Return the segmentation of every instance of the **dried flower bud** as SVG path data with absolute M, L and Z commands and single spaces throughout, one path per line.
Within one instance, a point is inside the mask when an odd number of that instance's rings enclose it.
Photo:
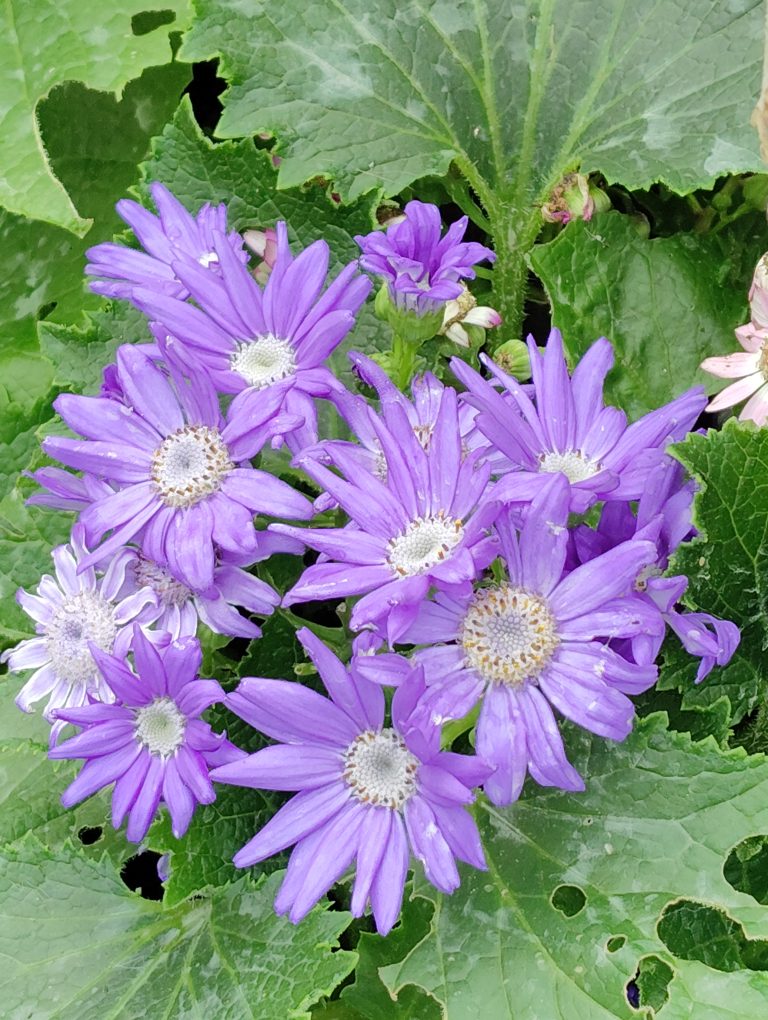
M 606 211 L 611 206 L 608 196 L 598 188 L 590 184 L 587 177 L 579 173 L 572 173 L 565 176 L 553 191 L 549 200 L 542 208 L 542 215 L 545 221 L 566 224 L 573 219 L 582 219 L 588 222 L 596 212 Z
M 750 310 L 752 323 L 759 327 L 764 328 L 768 327 L 768 253 L 765 253 L 759 260 L 755 269 L 749 293 Z

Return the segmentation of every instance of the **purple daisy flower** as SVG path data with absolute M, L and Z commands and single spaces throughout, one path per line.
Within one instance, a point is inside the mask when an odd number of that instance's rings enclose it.
M 289 380 L 293 385 L 282 390 L 285 411 L 305 420 L 303 426 L 290 435 L 294 450 L 317 440 L 317 417 L 313 398 L 326 396 L 340 385 L 324 363 L 353 327 L 355 317 L 370 292 L 370 281 L 360 275 L 355 262 L 345 267 L 321 295 L 328 271 L 329 249 L 325 241 L 317 240 L 294 259 L 289 247 L 286 223 L 277 223 L 277 257 L 264 290 L 235 255 L 223 234 L 215 235 L 213 249 L 219 259 L 220 277 L 192 263 L 172 265 L 199 307 L 149 290 L 137 290 L 133 297 L 144 312 L 157 322 L 207 371 L 221 393 L 238 393 L 245 389 L 268 392 L 274 384 Z
M 91 282 L 90 287 L 95 292 L 110 297 L 132 301 L 134 287 L 147 288 L 182 299 L 188 297 L 188 291 L 172 269 L 172 263 L 189 261 L 215 273 L 218 269 L 218 257 L 214 247 L 214 234 L 225 236 L 229 248 L 242 263 L 248 260 L 242 246 L 242 237 L 235 231 L 227 232 L 227 210 L 223 203 L 217 206 L 203 205 L 196 215 L 192 216 L 167 188 L 157 182 L 150 184 L 150 191 L 159 215 L 155 216 L 133 200 L 120 200 L 116 206 L 118 214 L 131 228 L 145 251 L 139 251 L 114 243 L 103 243 L 90 248 L 86 254 L 90 261 L 84 269 L 87 275 L 101 278 Z
M 16 595 L 19 606 L 35 621 L 36 637 L 22 641 L 14 648 L 5 651 L 0 658 L 12 672 L 35 669 L 16 697 L 16 704 L 23 712 L 31 712 L 33 703 L 49 696 L 42 716 L 52 723 L 51 742 L 55 742 L 64 725 L 55 721 L 58 710 L 80 707 L 91 697 L 101 702 L 113 701 L 112 692 L 99 673 L 92 652 L 93 647 L 124 657 L 131 644 L 135 621 L 147 626 L 158 617 L 160 610 L 155 596 L 149 588 L 135 584 L 129 569 L 133 555 L 125 550 L 117 554 L 103 571 L 81 566 L 88 555 L 82 526 L 74 525 L 69 543 L 59 546 L 52 551 L 56 577 L 43 575 L 35 595 L 19 588 Z
M 86 440 L 50 437 L 43 441 L 44 451 L 69 467 L 92 473 L 114 484 L 118 491 L 95 500 L 80 515 L 89 543 L 97 542 L 111 529 L 111 535 L 85 562 L 86 566 L 134 539 L 147 558 L 169 569 L 180 582 L 197 591 L 205 591 L 214 583 L 215 545 L 236 555 L 247 555 L 258 547 L 253 521 L 255 512 L 291 518 L 310 518 L 313 510 L 308 500 L 284 482 L 246 464 L 273 435 L 274 420 L 282 400 L 282 390 L 277 386 L 245 405 L 236 397 L 222 421 L 216 394 L 206 377 L 184 380 L 172 366 L 170 379 L 139 346 L 124 345 L 117 353 L 117 369 L 121 388 L 130 404 L 113 398 L 60 395 L 53 405 L 67 424 Z
M 463 278 L 473 279 L 476 275 L 473 267 L 482 260 L 495 261 L 496 256 L 492 250 L 474 242 L 462 242 L 469 221 L 466 215 L 453 223 L 443 237 L 440 212 L 438 206 L 413 200 L 405 206 L 405 216 L 383 231 L 377 230 L 365 235 L 356 235 L 355 240 L 363 252 L 359 263 L 365 270 L 383 278 L 387 284 L 390 299 L 398 309 L 422 316 L 440 311 L 449 300 L 457 298 L 462 292 L 462 286 L 458 281 Z
M 681 543 L 695 535 L 690 511 L 696 484 L 691 480 L 686 480 L 682 466 L 669 456 L 656 454 L 648 473 L 646 487 L 637 504 L 636 515 L 629 503 L 611 502 L 604 506 L 598 526 L 594 530 L 582 525 L 574 533 L 574 544 L 580 562 L 585 563 L 622 542 L 635 538 L 653 541 L 657 551 L 656 560 L 640 571 L 628 600 L 636 600 L 657 610 L 658 627 L 634 636 L 626 644 L 626 651 L 637 663 L 654 663 L 661 648 L 668 624 L 690 654 L 700 659 L 696 680 L 698 684 L 717 666 L 727 665 L 739 644 L 741 631 L 734 623 L 703 612 L 682 612 L 675 608 L 686 591 L 688 580 L 685 576 L 665 576 L 670 556 Z
M 610 341 L 600 338 L 588 349 L 569 378 L 560 332 L 553 328 L 543 353 L 529 336 L 528 343 L 536 403 L 525 393 L 525 388 L 484 355 L 480 358 L 507 394 L 506 401 L 494 386 L 459 358 L 452 359 L 451 368 L 469 392 L 462 397 L 481 412 L 476 419 L 477 427 L 510 462 L 513 470 L 496 486 L 495 499 L 516 498 L 524 486 L 534 495 L 553 472 L 562 472 L 572 485 L 571 510 L 583 513 L 595 500 L 637 500 L 645 487 L 648 463 L 639 457 L 646 449 L 661 449 L 687 435 L 707 401 L 702 387 L 696 387 L 628 426 L 625 414 L 617 408 L 603 406 L 603 382 L 614 361 Z
M 424 687 L 417 669 L 394 695 L 391 726 L 385 726 L 385 703 L 382 689 L 349 669 L 306 627 L 296 633 L 319 671 L 331 700 L 299 684 L 283 680 L 245 678 L 226 704 L 247 722 L 280 743 L 212 771 L 214 780 L 253 788 L 299 792 L 233 858 L 238 867 L 248 867 L 296 843 L 274 909 L 298 923 L 356 859 L 357 866 L 350 911 L 360 917 L 369 899 L 379 933 L 386 934 L 398 918 L 410 856 L 409 847 L 423 864 L 428 880 L 444 893 L 451 893 L 460 883 L 455 858 L 482 870 L 486 867 L 477 827 L 465 807 L 474 800 L 471 790 L 488 776 L 488 769 L 474 757 L 441 752 L 438 728 L 413 726 L 412 712 Z
M 215 792 L 208 775 L 212 766 L 237 759 L 242 753 L 200 719 L 201 713 L 211 705 L 224 700 L 224 693 L 217 681 L 197 678 L 202 657 L 199 642 L 189 638 L 157 649 L 137 627 L 134 637 L 133 650 L 138 677 L 122 660 L 94 649 L 93 653 L 105 680 L 118 699 L 113 704 L 89 704 L 80 708 L 58 710 L 61 719 L 83 730 L 48 753 L 52 759 L 85 759 L 86 764 L 61 797 L 62 804 L 68 808 L 114 782 L 111 819 L 116 830 L 128 814 L 126 837 L 133 842 L 142 842 L 162 800 L 168 806 L 174 835 L 179 838 L 186 832 L 197 804 L 207 804 L 215 801 Z
M 552 707 L 589 732 L 620 741 L 632 730 L 633 706 L 626 694 L 642 692 L 656 682 L 657 667 L 627 662 L 601 639 L 632 636 L 654 622 L 654 611 L 623 600 L 641 569 L 656 560 L 656 547 L 648 541 L 627 541 L 563 577 L 568 541 L 569 484 L 562 474 L 550 477 L 529 508 L 520 535 L 501 517 L 496 524 L 509 580 L 466 587 L 460 593 L 442 594 L 421 606 L 416 621 L 402 636 L 403 642 L 426 646 L 416 652 L 416 661 L 423 666 L 428 689 L 421 705 L 435 724 L 465 716 L 482 699 L 476 734 L 477 755 L 496 769 L 485 783 L 485 791 L 495 804 L 507 804 L 518 798 L 527 770 L 538 783 L 575 791 L 585 788 L 581 778 L 567 760 Z
M 386 423 L 376 416 L 371 417 L 386 466 L 385 480 L 361 465 L 358 457 L 337 446 L 327 453 L 347 478 L 341 478 L 316 461 L 310 450 L 296 461 L 346 511 L 354 525 L 341 528 L 297 528 L 280 524 L 269 529 L 293 537 L 326 556 L 324 561 L 309 567 L 283 600 L 286 606 L 305 601 L 363 595 L 352 610 L 351 627 L 355 630 L 373 625 L 383 630 L 390 642 L 397 640 L 414 618 L 430 587 L 448 588 L 474 579 L 496 555 L 496 544 L 486 533 L 498 512 L 499 504 L 483 502 L 490 472 L 481 450 L 463 455 L 456 391 L 444 387 L 427 449 L 421 444 L 400 402 L 389 405 Z
M 393 404 L 398 405 L 407 418 L 419 442 L 426 451 L 431 442 L 442 401 L 444 386 L 430 371 L 414 378 L 411 385 L 413 399 L 409 400 L 394 384 L 384 370 L 371 359 L 357 352 L 350 352 L 349 357 L 362 381 L 376 390 L 380 401 L 383 421 L 388 424 L 389 410 Z M 332 461 L 332 452 L 338 449 L 347 453 L 349 458 L 358 460 L 361 466 L 381 479 L 385 479 L 387 473 L 386 462 L 377 434 L 377 416 L 369 403 L 362 397 L 345 389 L 341 389 L 330 398 L 356 437 L 357 443 L 341 440 L 324 440 L 314 449 L 306 451 L 319 460 Z M 494 453 L 487 441 L 474 427 L 475 409 L 464 403 L 458 407 L 458 422 L 463 454 L 481 447 L 487 457 L 493 457 Z M 335 502 L 327 493 L 315 502 L 316 509 L 322 512 Z

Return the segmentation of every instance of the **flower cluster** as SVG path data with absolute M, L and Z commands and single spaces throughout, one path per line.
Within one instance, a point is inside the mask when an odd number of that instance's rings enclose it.
M 20 590 L 17 598 L 38 632 L 4 655 L 11 671 L 34 670 L 16 699 L 25 712 L 46 696 L 52 757 L 86 760 L 61 800 L 67 806 L 112 785 L 112 822 L 139 843 L 164 803 L 177 838 L 185 834 L 196 807 L 214 801 L 217 782 L 296 794 L 233 857 L 244 868 L 294 846 L 275 907 L 296 923 L 355 864 L 350 906 L 356 917 L 370 906 L 378 931 L 387 933 L 397 919 L 412 857 L 438 889 L 450 894 L 460 883 L 457 861 L 484 869 L 480 832 L 468 810 L 480 787 L 495 805 L 515 801 L 526 779 L 575 792 L 587 782 L 568 761 L 560 717 L 609 740 L 622 741 L 634 725 L 632 697 L 656 683 L 656 656 L 669 629 L 700 662 L 697 680 L 730 660 L 740 637 L 734 624 L 681 607 L 687 579 L 664 574 L 676 547 L 692 535 L 692 484 L 665 448 L 692 429 L 707 400 L 696 388 L 632 424 L 601 395 L 613 356 L 609 341 L 598 339 L 570 374 L 557 330 L 542 350 L 529 338 L 530 386 L 484 356 L 485 375 L 458 358 L 450 364 L 461 389 L 429 372 L 412 379 L 410 395 L 396 387 L 377 361 L 351 353 L 361 392 L 349 391 L 328 367 L 328 358 L 349 334 L 372 286 L 360 268 L 380 277 L 396 315 L 417 321 L 410 344 L 458 325 L 498 325 L 490 309 L 472 311 L 464 283 L 493 251 L 463 239 L 467 221 L 459 220 L 443 235 L 438 208 L 412 201 L 396 224 L 357 239 L 363 255 L 327 283 L 329 249 L 319 240 L 294 257 L 284 222 L 245 236 L 262 261 L 254 267 L 222 205 L 191 214 L 159 183 L 150 188 L 159 216 L 130 201 L 118 206 L 144 251 L 104 243 L 89 252 L 94 290 L 132 302 L 148 316 L 155 344 L 121 346 L 97 396 L 61 394 L 54 405 L 73 435 L 48 437 L 43 450 L 61 465 L 36 471 L 41 490 L 31 501 L 77 515 L 70 542 L 52 551 L 57 577 L 43 576 L 35 594 Z M 258 618 L 302 602 L 344 600 L 352 654 L 346 665 L 307 626 L 296 632 L 328 695 L 290 679 L 247 677 L 228 695 L 216 680 L 201 679 L 200 623 L 225 636 L 259 639 Z M 202 717 L 217 702 L 274 741 L 247 755 Z M 276 552 L 300 554 L 318 554 L 283 597 L 254 568 Z M 253 462 L 267 448 L 288 468 L 286 446 L 314 498 Z M 324 400 L 347 430 L 346 438 L 321 439 L 317 403 Z M 442 746 L 447 721 L 456 733 L 475 729 L 473 755 Z

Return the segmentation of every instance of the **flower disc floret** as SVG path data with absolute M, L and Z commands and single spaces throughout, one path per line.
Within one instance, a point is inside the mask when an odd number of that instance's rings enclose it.
M 183 742 L 185 729 L 185 718 L 170 698 L 164 697 L 153 700 L 149 705 L 136 709 L 136 738 L 154 756 L 167 757 L 174 753 Z
M 403 533 L 392 539 L 389 544 L 389 562 L 395 574 L 403 577 L 421 574 L 445 559 L 463 538 L 463 526 L 460 520 L 449 517 L 443 510 L 436 515 L 411 521 Z
M 469 606 L 461 628 L 460 642 L 465 654 L 467 666 L 490 682 L 516 687 L 537 678 L 547 666 L 559 644 L 556 621 L 545 598 L 525 590 L 505 584 L 498 587 L 479 589 Z
M 541 473 L 563 473 L 571 484 L 584 481 L 592 477 L 602 469 L 599 461 L 588 458 L 581 450 L 569 450 L 565 452 L 551 451 L 541 455 L 539 459 Z
M 117 631 L 114 615 L 114 605 L 95 591 L 83 591 L 67 599 L 54 613 L 46 629 L 45 641 L 53 668 L 59 678 L 70 685 L 85 684 L 93 676 L 95 667 L 89 647 L 89 641 L 104 651 L 111 651 Z
M 184 508 L 195 504 L 216 492 L 220 489 L 222 480 L 234 467 L 227 448 L 218 429 L 202 425 L 187 425 L 166 438 L 155 452 L 152 463 L 151 474 L 165 504 L 174 508 Z
M 405 742 L 394 729 L 386 728 L 378 732 L 367 730 L 357 736 L 344 754 L 344 779 L 357 799 L 364 803 L 400 810 L 416 791 L 416 776 L 419 763 L 417 758 L 409 751 Z
M 289 341 L 269 333 L 253 340 L 241 343 L 231 357 L 231 370 L 242 376 L 248 385 L 259 389 L 291 376 L 296 372 L 296 357 L 294 348 Z

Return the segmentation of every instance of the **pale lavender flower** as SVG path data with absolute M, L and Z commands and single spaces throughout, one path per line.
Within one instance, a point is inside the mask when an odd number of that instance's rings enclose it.
M 107 242 L 91 247 L 86 253 L 89 260 L 85 270 L 87 275 L 100 278 L 91 282 L 90 287 L 96 293 L 132 301 L 134 288 L 141 287 L 184 299 L 189 293 L 172 268 L 172 263 L 189 261 L 213 272 L 218 271 L 218 257 L 214 247 L 214 234 L 224 235 L 230 250 L 242 263 L 247 260 L 240 235 L 235 231 L 227 232 L 227 210 L 223 203 L 217 206 L 203 205 L 195 216 L 191 215 L 167 188 L 158 182 L 150 184 L 150 191 L 159 215 L 155 215 L 132 200 L 120 200 L 116 207 L 118 214 L 131 228 L 145 251 L 140 251 L 118 244 Z
M 562 474 L 549 477 L 529 508 L 519 537 L 507 519 L 500 517 L 496 524 L 509 580 L 464 587 L 460 592 L 437 594 L 433 602 L 424 602 L 413 625 L 402 635 L 402 642 L 423 646 L 414 655 L 424 670 L 428 687 L 421 706 L 435 724 L 465 716 L 481 700 L 476 736 L 476 752 L 494 771 L 483 786 L 494 804 L 507 804 L 518 798 L 527 770 L 538 783 L 576 791 L 584 788 L 583 780 L 567 760 L 553 708 L 578 725 L 601 736 L 620 741 L 631 731 L 634 711 L 627 694 L 642 692 L 656 682 L 657 667 L 627 662 L 610 647 L 606 639 L 632 636 L 655 622 L 654 611 L 624 600 L 640 570 L 655 560 L 656 547 L 648 541 L 627 541 L 564 576 L 568 540 L 569 484 Z M 364 673 L 370 676 L 376 660 L 369 660 Z M 385 682 L 392 682 L 392 669 L 385 672 Z
M 232 251 L 223 234 L 214 237 L 214 249 L 221 267 L 220 277 L 192 264 L 173 264 L 174 270 L 188 288 L 198 307 L 148 289 L 134 292 L 139 307 L 166 330 L 178 344 L 206 370 L 221 393 L 238 393 L 245 389 L 268 393 L 276 383 L 293 383 L 280 390 L 285 411 L 303 420 L 303 425 L 292 430 L 289 442 L 297 450 L 317 440 L 317 415 L 313 398 L 326 396 L 340 385 L 324 363 L 353 327 L 356 315 L 370 291 L 370 281 L 360 275 L 355 262 L 345 267 L 323 293 L 328 270 L 329 248 L 325 241 L 316 241 L 294 259 L 289 249 L 286 223 L 276 225 L 277 255 L 264 291 Z
M 647 449 L 659 449 L 686 436 L 707 401 L 701 386 L 689 390 L 676 399 L 629 425 L 623 411 L 603 405 L 603 382 L 614 361 L 611 343 L 602 337 L 588 349 L 569 378 L 560 332 L 553 328 L 544 352 L 540 351 L 531 336 L 528 343 L 535 397 L 532 401 L 525 388 L 485 356 L 480 358 L 503 388 L 502 393 L 459 358 L 452 359 L 453 372 L 470 391 L 463 398 L 478 410 L 477 427 L 508 460 L 512 470 L 497 484 L 493 497 L 499 500 L 519 499 L 525 490 L 531 498 L 544 484 L 551 473 L 563 473 L 571 484 L 571 510 L 583 513 L 595 500 L 638 499 L 644 489 L 647 469 L 640 455 Z
M 123 345 L 116 356 L 119 381 L 127 402 L 115 398 L 60 395 L 53 405 L 68 425 L 86 440 L 50 437 L 43 441 L 44 451 L 68 466 L 106 479 L 118 490 L 92 502 L 80 515 L 88 542 L 93 544 L 111 530 L 111 535 L 84 563 L 89 564 L 135 539 L 147 558 L 170 570 L 179 581 L 197 591 L 206 591 L 213 583 L 216 546 L 239 556 L 255 551 L 258 543 L 252 517 L 256 512 L 291 518 L 308 518 L 313 514 L 310 502 L 284 482 L 263 471 L 251 468 L 248 462 L 274 434 L 275 418 L 284 395 L 278 386 L 268 392 L 245 394 L 233 401 L 223 421 L 214 389 L 205 376 L 184 380 L 169 362 L 170 378 L 138 347 Z
M 203 591 L 195 591 L 176 579 L 168 570 L 139 553 L 135 553 L 131 568 L 137 584 L 149 587 L 156 596 L 161 610 L 155 625 L 156 632 L 166 632 L 174 639 L 195 635 L 200 620 L 214 632 L 235 637 L 256 638 L 261 635 L 260 627 L 238 611 L 238 607 L 260 616 L 269 616 L 280 602 L 280 596 L 265 582 L 221 556 L 214 569 L 212 586 Z M 261 558 L 270 555 L 273 543 L 279 546 L 291 542 L 290 552 L 301 551 L 301 545 L 287 538 L 279 543 L 280 536 L 259 532 L 257 537 L 261 545 L 264 536 L 268 549 L 260 548 Z M 248 555 L 247 560 L 252 561 L 255 557 Z
M 69 543 L 56 547 L 52 553 L 56 576 L 43 575 L 35 595 L 19 588 L 16 597 L 19 605 L 35 623 L 37 636 L 23 641 L 0 656 L 11 672 L 35 670 L 16 696 L 16 704 L 22 711 L 31 712 L 34 704 L 47 696 L 48 700 L 42 716 L 53 725 L 50 741 L 55 742 L 64 724 L 55 722 L 57 710 L 82 706 L 91 698 L 104 702 L 113 701 L 112 692 L 101 676 L 92 655 L 94 646 L 123 658 L 131 646 L 134 621 L 149 626 L 161 613 L 155 596 L 149 588 L 137 585 L 129 570 L 133 555 L 127 550 L 120 551 L 102 571 L 82 566 L 88 555 L 82 525 L 75 525 Z
M 306 628 L 296 632 L 318 670 L 331 700 L 297 683 L 272 679 L 245 678 L 226 703 L 240 717 L 280 743 L 212 771 L 213 780 L 249 787 L 298 792 L 234 857 L 235 865 L 246 868 L 296 843 L 274 909 L 298 923 L 356 859 L 357 866 L 351 902 L 353 916 L 361 916 L 369 899 L 379 933 L 387 934 L 399 914 L 411 850 L 423 864 L 428 880 L 444 893 L 452 893 L 460 883 L 455 858 L 481 869 L 486 867 L 479 834 L 466 806 L 474 800 L 472 789 L 486 778 L 489 770 L 474 757 L 440 751 L 440 729 L 413 721 L 413 709 L 424 689 L 419 670 L 413 670 L 392 699 L 392 724 L 385 726 L 385 702 L 382 689 L 349 669 Z
M 413 200 L 405 206 L 405 216 L 382 231 L 378 230 L 354 237 L 362 252 L 360 263 L 365 270 L 382 278 L 387 284 L 390 301 L 401 311 L 412 312 L 419 316 L 439 312 L 448 301 L 458 298 L 462 291 L 461 278 L 475 278 L 474 266 L 482 260 L 495 261 L 495 252 L 478 243 L 462 241 L 469 221 L 466 215 L 453 223 L 443 237 L 440 212 L 437 206 Z
M 375 625 L 393 642 L 408 626 L 431 587 L 448 588 L 475 578 L 496 555 L 496 546 L 486 533 L 498 511 L 498 505 L 483 501 L 491 469 L 482 460 L 482 449 L 468 454 L 462 449 L 456 391 L 442 388 L 430 440 L 425 450 L 400 402 L 389 404 L 386 420 L 371 418 L 386 466 L 386 479 L 362 465 L 359 456 L 335 445 L 328 454 L 346 477 L 342 479 L 317 461 L 309 450 L 295 461 L 348 513 L 353 525 L 340 528 L 296 528 L 285 525 L 271 525 L 270 530 L 296 538 L 324 555 L 323 561 L 309 567 L 283 600 L 285 604 L 362 594 L 351 613 L 352 630 Z
M 173 835 L 179 838 L 185 834 L 197 805 L 215 801 L 215 792 L 209 777 L 210 768 L 238 758 L 243 754 L 226 740 L 225 734 L 216 735 L 200 716 L 205 709 L 225 698 L 218 681 L 197 678 L 202 658 L 199 642 L 191 638 L 156 648 L 137 627 L 133 644 L 136 674 L 129 669 L 124 660 L 93 649 L 93 654 L 108 686 L 116 696 L 115 704 L 95 703 L 59 711 L 60 720 L 81 727 L 82 731 L 48 752 L 52 759 L 86 759 L 82 770 L 62 795 L 62 804 L 68 808 L 114 782 L 112 798 L 112 823 L 117 830 L 128 815 L 126 835 L 131 842 L 142 842 L 162 801 L 170 812 Z

